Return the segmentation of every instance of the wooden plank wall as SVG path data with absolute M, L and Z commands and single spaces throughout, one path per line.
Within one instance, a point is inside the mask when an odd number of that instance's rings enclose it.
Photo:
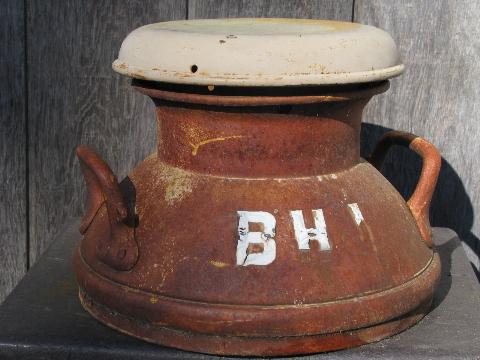
M 27 220 L 26 211 L 27 207 L 26 130 L 25 103 L 25 54 L 24 50 L 25 24 L 23 3 L 15 0 L 2 0 L 0 14 L 0 303 L 27 270 Z
M 153 105 L 150 100 L 132 90 L 128 79 L 112 72 L 111 63 L 116 57 L 122 41 L 129 32 L 146 23 L 185 18 L 187 1 L 169 0 L 160 1 L 154 0 L 100 0 L 43 0 L 28 2 L 27 13 L 28 48 L 27 63 L 29 73 L 28 84 L 29 97 L 28 110 L 30 175 L 29 180 L 30 258 L 33 263 L 45 249 L 66 217 L 82 214 L 85 195 L 85 187 L 74 152 L 77 145 L 83 143 L 98 151 L 121 179 L 134 165 L 153 151 L 156 140 L 156 125 Z
M 252 17 L 274 17 L 297 18 L 323 18 L 340 20 L 345 21 L 351 21 L 353 0 L 290 0 L 288 1 L 268 0 L 189 0 L 188 15 L 189 19 L 202 18 Z
M 478 17 L 480 13 L 480 3 L 464 0 L 403 0 L 399 1 L 387 0 L 142 0 L 1 0 L 0 90 L 1 98 L 0 160 L 2 164 L 0 211 L 0 302 L 25 271 L 29 263 L 33 264 L 49 244 L 66 218 L 82 215 L 85 190 L 74 152 L 77 144 L 86 143 L 98 151 L 120 178 L 155 148 L 156 136 L 153 106 L 147 99 L 131 90 L 127 79 L 110 70 L 123 38 L 133 29 L 143 24 L 174 19 L 229 17 L 275 17 L 328 18 L 377 25 L 389 31 L 397 42 L 408 69 L 401 78 L 393 80 L 391 91 L 373 100 L 364 116 L 366 122 L 362 134 L 362 153 L 368 154 L 381 133 L 390 128 L 412 131 L 429 139 L 440 148 L 445 160 L 433 207 L 433 225 L 453 227 L 466 241 L 473 261 L 479 250 L 480 223 L 475 220 L 474 210 L 480 208 L 480 197 L 477 190 L 479 147 L 473 142 L 480 129 L 477 112 L 480 96 L 475 80 L 480 78 L 479 66 L 474 57 L 480 54 Z M 395 148 L 386 165 L 385 173 L 406 197 L 413 190 L 421 163 L 408 151 Z

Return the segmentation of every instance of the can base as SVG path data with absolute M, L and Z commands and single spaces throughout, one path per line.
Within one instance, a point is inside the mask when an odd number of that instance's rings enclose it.
M 95 319 L 116 330 L 145 341 L 183 350 L 219 355 L 258 356 L 278 356 L 308 354 L 344 349 L 378 341 L 401 332 L 417 323 L 428 313 L 431 305 L 431 298 L 416 309 L 400 317 L 380 324 L 353 330 L 324 334 L 300 336 L 272 337 L 251 337 L 208 335 L 182 331 L 145 322 L 122 315 L 96 302 L 80 289 L 79 296 L 82 305 Z

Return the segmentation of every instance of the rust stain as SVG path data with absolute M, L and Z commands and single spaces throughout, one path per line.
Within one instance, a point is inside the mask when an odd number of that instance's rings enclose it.
M 328 73 L 327 68 L 324 64 L 320 64 L 314 63 L 316 64 L 311 64 L 309 67 L 310 70 L 311 68 L 313 72 L 315 72 L 317 71 L 321 73 L 322 74 Z
M 230 136 L 213 138 L 201 141 L 195 144 L 191 143 L 190 144 L 192 147 L 192 155 L 195 156 L 196 156 L 200 147 L 207 144 L 214 142 L 224 141 L 226 140 L 238 138 L 242 138 L 244 136 L 238 135 L 232 135 L 234 136 Z
M 144 76 L 144 75 L 142 71 L 136 71 L 138 72 L 134 72 L 130 74 L 132 77 L 144 80 L 148 79 Z

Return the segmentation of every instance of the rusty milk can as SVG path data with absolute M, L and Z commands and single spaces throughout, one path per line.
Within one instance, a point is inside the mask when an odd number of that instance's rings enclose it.
M 360 158 L 359 136 L 362 110 L 371 97 L 388 89 L 388 79 L 404 71 L 392 37 L 378 28 L 352 23 L 316 20 L 255 19 L 177 21 L 153 24 L 136 29 L 124 40 L 113 70 L 133 78 L 133 87 L 154 100 L 158 121 L 158 149 L 119 183 L 107 164 L 85 145 L 76 149 L 88 190 L 87 210 L 79 231 L 85 236 L 74 257 L 81 303 L 98 320 L 122 332 L 158 344 L 205 353 L 266 356 L 313 353 L 361 345 L 395 334 L 418 322 L 429 311 L 440 268 L 439 258 L 432 244 L 428 213 L 440 166 L 440 155 L 433 145 L 416 136 L 396 131 L 385 134 L 368 161 Z M 423 165 L 416 190 L 406 202 L 378 170 L 387 151 L 394 144 L 406 146 L 421 156 Z

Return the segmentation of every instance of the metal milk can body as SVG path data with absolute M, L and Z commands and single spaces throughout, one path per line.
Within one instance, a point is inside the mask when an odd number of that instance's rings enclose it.
M 440 157 L 433 145 L 413 135 L 397 132 L 386 133 L 369 160 L 360 158 L 360 127 L 362 110 L 371 97 L 386 90 L 393 70 L 363 80 L 358 71 L 344 81 L 337 77 L 335 83 L 322 82 L 322 72 L 330 74 L 327 68 L 317 71 L 312 83 L 284 84 L 279 80 L 257 85 L 254 81 L 267 81 L 256 74 L 248 81 L 233 73 L 233 86 L 223 77 L 220 82 L 197 61 L 188 70 L 187 82 L 152 75 L 131 65 L 127 56 L 124 62 L 115 62 L 114 67 L 135 78 L 134 87 L 155 101 L 159 138 L 157 151 L 142 162 L 120 183 L 97 154 L 82 145 L 77 151 L 89 192 L 87 211 L 80 229 L 84 238 L 74 259 L 83 306 L 95 317 L 110 326 L 145 340 L 184 349 L 216 354 L 259 355 L 283 355 L 327 351 L 371 342 L 401 331 L 417 322 L 429 310 L 440 267 L 439 259 L 432 245 L 427 211 L 440 165 Z M 422 157 L 424 166 L 415 192 L 407 203 L 378 170 L 389 147 L 394 144 L 408 146 Z M 242 21 L 270 29 L 262 20 L 226 20 L 229 32 L 216 47 L 242 37 Z M 311 26 L 333 27 L 333 32 L 354 31 L 347 24 L 317 21 L 308 24 L 302 31 L 315 34 Z M 225 23 L 199 23 L 196 36 L 205 31 L 215 34 Z M 297 32 L 302 22 L 267 19 Z M 188 22 L 173 22 L 174 32 Z

